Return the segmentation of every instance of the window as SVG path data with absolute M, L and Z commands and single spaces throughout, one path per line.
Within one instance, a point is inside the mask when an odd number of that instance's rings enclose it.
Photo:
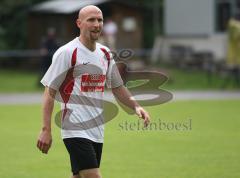
M 221 32 L 227 31 L 226 30 L 228 23 L 229 19 L 232 17 L 238 20 L 240 20 L 240 0 L 215 0 L 216 4 L 216 31 Z
M 216 5 L 216 31 L 218 32 L 222 32 L 226 31 L 226 30 L 228 23 L 229 20 L 232 14 L 232 12 L 231 3 L 226 1 L 220 1 L 220 2 L 218 1 Z

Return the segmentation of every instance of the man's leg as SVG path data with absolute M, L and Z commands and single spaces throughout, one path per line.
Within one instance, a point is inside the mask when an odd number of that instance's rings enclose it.
M 98 168 L 100 165 L 102 150 L 103 143 L 97 143 L 87 139 L 83 138 L 68 138 L 63 140 L 66 147 L 70 155 L 70 159 L 72 171 L 74 175 L 72 178 L 101 178 L 100 170 Z M 79 175 L 76 174 L 79 173 Z
M 99 168 L 92 168 L 94 169 L 89 169 L 80 171 L 80 177 L 83 178 L 102 178 L 102 176 L 101 176 Z
M 83 178 L 79 175 L 72 175 L 71 178 Z

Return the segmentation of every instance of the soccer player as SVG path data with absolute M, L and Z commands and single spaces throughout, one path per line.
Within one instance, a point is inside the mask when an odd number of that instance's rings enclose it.
M 91 5 L 83 8 L 79 11 L 79 15 L 76 21 L 77 26 L 80 30 L 80 36 L 74 39 L 57 50 L 53 57 L 51 65 L 41 81 L 45 88 L 43 100 L 43 125 L 37 142 L 37 146 L 41 152 L 47 154 L 51 146 L 52 141 L 51 130 L 51 117 L 54 106 L 54 98 L 58 96 L 62 99 L 62 126 L 61 130 L 63 141 L 70 156 L 71 168 L 72 168 L 73 178 L 102 178 L 99 169 L 102 151 L 104 126 L 102 111 L 100 107 L 104 91 L 104 86 L 106 81 L 108 87 L 111 88 L 114 95 L 119 101 L 133 109 L 138 116 L 143 119 L 145 125 L 147 126 L 150 119 L 149 115 L 131 96 L 129 92 L 124 86 L 114 61 L 111 56 L 107 47 L 96 42 L 99 37 L 103 27 L 103 16 L 101 10 L 95 6 Z M 81 75 L 74 77 L 77 67 L 79 67 Z

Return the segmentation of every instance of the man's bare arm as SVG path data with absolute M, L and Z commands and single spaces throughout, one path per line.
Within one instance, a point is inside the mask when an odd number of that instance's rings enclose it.
M 122 86 L 115 88 L 112 89 L 112 92 L 117 99 L 123 104 L 134 110 L 137 115 L 144 120 L 144 125 L 146 126 L 148 125 L 150 121 L 150 117 L 147 111 L 144 110 L 134 99 L 131 94 L 126 87 L 122 85 Z
M 39 149 L 41 151 L 46 154 L 50 148 L 52 143 L 51 126 L 51 118 L 54 106 L 54 99 L 56 92 L 56 91 L 50 88 L 46 87 L 44 92 L 43 99 L 43 112 L 42 129 L 41 129 L 39 137 L 38 136 L 37 146 Z

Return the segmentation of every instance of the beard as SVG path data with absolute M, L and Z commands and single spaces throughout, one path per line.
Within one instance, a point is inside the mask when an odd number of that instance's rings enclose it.
M 90 32 L 90 39 L 95 41 L 99 39 L 101 32 Z

